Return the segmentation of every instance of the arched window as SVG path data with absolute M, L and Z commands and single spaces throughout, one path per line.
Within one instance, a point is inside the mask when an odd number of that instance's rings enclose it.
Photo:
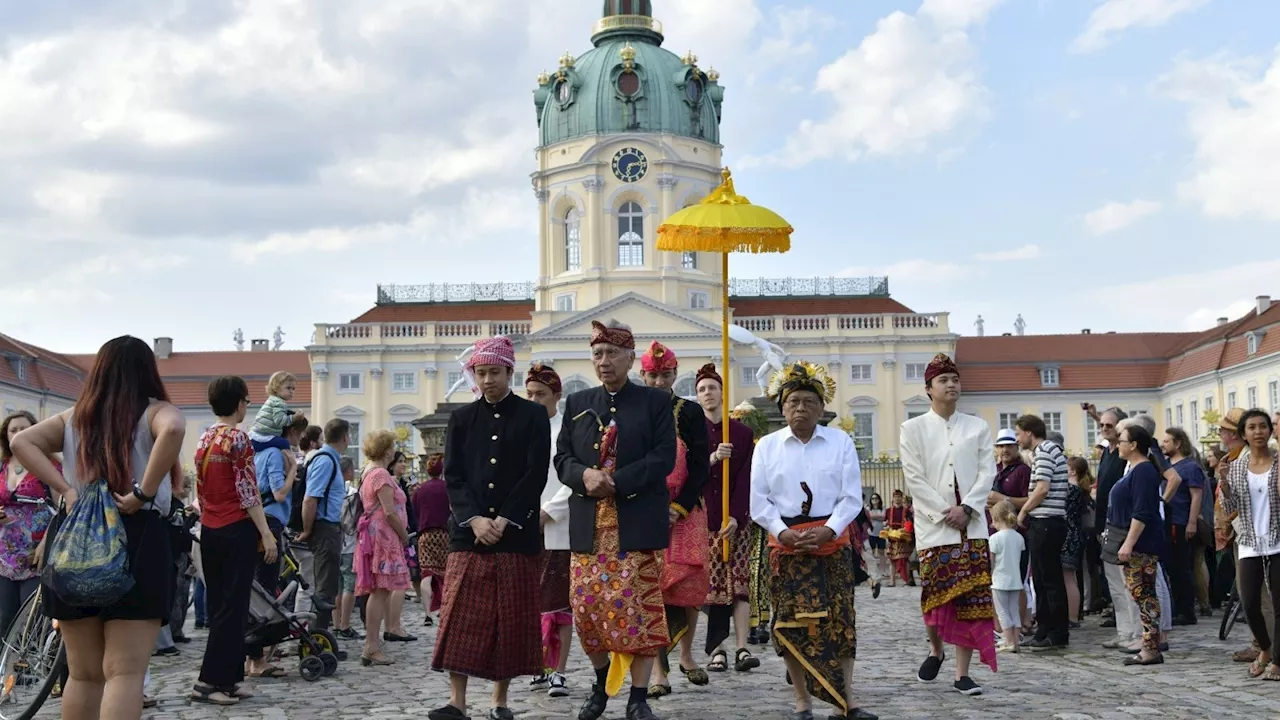
M 579 216 L 576 209 L 569 209 L 564 218 L 565 237 L 564 241 L 565 257 L 565 271 L 580 271 L 581 261 L 580 230 Z
M 693 376 L 687 376 L 677 380 L 673 389 L 675 395 L 679 397 L 692 399 L 696 398 L 696 388 Z
M 583 380 L 577 378 L 573 378 L 563 385 L 563 395 L 566 397 L 571 394 L 589 389 L 589 385 Z
M 619 236 L 618 241 L 618 267 L 636 267 L 644 265 L 644 237 L 643 222 L 644 214 L 639 204 L 633 201 L 628 201 L 621 206 L 618 213 Z

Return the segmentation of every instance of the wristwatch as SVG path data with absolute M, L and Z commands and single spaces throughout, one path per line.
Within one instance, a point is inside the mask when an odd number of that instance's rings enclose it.
M 972 507 L 968 506 L 962 505 L 964 511 L 967 516 L 972 517 L 975 511 Z
M 148 496 L 143 493 L 140 486 L 135 485 L 132 494 L 138 499 L 144 503 L 154 502 L 156 495 Z

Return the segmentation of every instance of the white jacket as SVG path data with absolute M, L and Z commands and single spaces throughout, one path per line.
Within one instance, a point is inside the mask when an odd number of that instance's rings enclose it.
M 541 496 L 541 510 L 551 516 L 552 520 L 546 524 L 543 530 L 544 536 L 544 547 L 548 550 L 570 550 L 569 529 L 569 500 L 572 490 L 561 483 L 554 464 L 556 445 L 562 426 L 562 415 L 558 413 L 550 419 L 552 460 L 549 464 L 547 481 Z
M 979 418 L 957 412 L 947 421 L 932 411 L 902 423 L 899 449 L 908 492 L 913 498 L 915 514 L 914 533 L 917 549 L 960 544 L 961 533 L 944 524 L 943 518 L 948 509 L 956 505 L 955 494 L 958 484 L 962 504 L 973 509 L 967 529 L 969 539 L 988 538 L 988 529 L 985 515 L 986 501 L 993 486 L 996 470 L 990 426 Z

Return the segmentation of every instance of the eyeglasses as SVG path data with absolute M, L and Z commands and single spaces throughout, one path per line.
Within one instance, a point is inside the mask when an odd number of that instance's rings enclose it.
M 1103 429 L 1112 429 L 1116 427 L 1116 423 L 1100 423 L 1099 426 Z
M 793 410 L 801 408 L 815 408 L 821 406 L 821 402 L 814 398 L 795 398 L 786 400 L 785 407 Z

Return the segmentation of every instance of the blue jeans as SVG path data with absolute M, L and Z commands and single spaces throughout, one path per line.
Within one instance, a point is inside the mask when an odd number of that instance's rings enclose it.
M 195 620 L 198 625 L 205 626 L 208 620 L 206 601 L 206 589 L 202 579 L 196 577 L 194 592 L 194 598 Z

